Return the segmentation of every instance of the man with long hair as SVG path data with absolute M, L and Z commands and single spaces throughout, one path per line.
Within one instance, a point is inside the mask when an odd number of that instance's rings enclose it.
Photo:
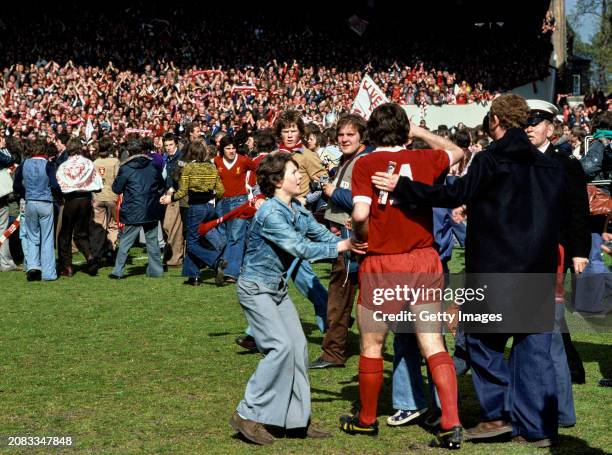
M 392 288 L 403 285 L 436 289 L 443 289 L 444 278 L 438 253 L 433 246 L 432 208 L 408 210 L 399 207 L 383 193 L 375 194 L 371 179 L 376 172 L 406 175 L 430 184 L 445 174 L 450 166 L 463 158 L 463 150 L 450 141 L 411 124 L 404 110 L 397 104 L 385 103 L 374 110 L 368 122 L 368 138 L 377 148 L 369 154 L 360 157 L 355 165 L 352 178 L 353 204 L 352 220 L 355 238 L 359 241 L 368 241 L 369 249 L 359 271 L 361 289 L 358 304 L 358 319 L 360 328 L 361 352 L 359 363 L 359 387 L 361 408 L 358 415 L 341 417 L 341 430 L 351 434 L 378 434 L 377 405 L 383 378 L 383 363 L 382 350 L 389 328 L 401 331 L 411 329 L 415 332 L 420 349 L 427 362 L 441 402 L 442 412 L 438 442 L 443 448 L 458 449 L 462 441 L 462 430 L 457 407 L 457 382 L 453 361 L 445 349 L 440 323 L 423 327 L 417 322 L 411 327 L 394 326 L 382 320 L 377 313 L 391 313 L 390 306 L 382 307 L 373 298 L 372 279 L 379 286 Z M 441 302 L 421 300 L 409 303 L 422 311 L 440 311 Z M 406 151 L 405 146 L 410 137 L 423 139 L 432 149 Z M 400 305 L 401 311 L 409 307 Z

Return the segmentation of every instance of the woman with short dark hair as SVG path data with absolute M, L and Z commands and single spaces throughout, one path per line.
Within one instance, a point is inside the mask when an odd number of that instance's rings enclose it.
M 287 286 L 287 271 L 296 257 L 307 261 L 337 257 L 338 253 L 350 250 L 360 254 L 367 246 L 338 238 L 317 222 L 309 212 L 295 199 L 300 193 L 300 175 L 297 164 L 289 154 L 273 153 L 264 158 L 258 168 L 258 182 L 261 192 L 269 198 L 258 210 L 253 220 L 242 272 L 238 281 L 237 293 L 258 348 L 265 356 L 248 382 L 244 397 L 230 421 L 230 425 L 251 441 L 263 445 L 271 444 L 275 440 L 262 425 L 272 425 L 299 432 L 302 436 L 321 438 L 330 435 L 310 424 L 310 386 L 308 378 L 308 361 L 307 344 L 296 309 L 288 295 Z

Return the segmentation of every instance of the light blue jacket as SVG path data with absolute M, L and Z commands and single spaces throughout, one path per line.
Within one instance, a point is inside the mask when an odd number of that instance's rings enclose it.
M 256 282 L 273 291 L 285 288 L 287 280 L 287 271 L 295 257 L 309 261 L 334 258 L 338 257 L 337 244 L 341 239 L 333 234 L 322 225 L 315 220 L 311 213 L 296 200 L 292 200 L 290 207 L 274 197 L 265 202 L 258 210 L 252 221 L 247 248 L 244 258 L 240 279 L 247 281 Z
M 57 181 L 53 165 L 44 158 L 34 157 L 25 160 L 21 166 L 17 168 L 13 184 L 13 189 L 20 197 L 30 201 L 39 201 L 52 203 L 54 201 L 53 192 L 62 193 Z

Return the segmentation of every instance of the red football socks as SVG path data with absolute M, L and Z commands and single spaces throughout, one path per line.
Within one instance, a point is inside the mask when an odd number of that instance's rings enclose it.
M 361 407 L 359 413 L 359 420 L 361 425 L 372 425 L 376 421 L 377 415 L 377 409 L 378 399 L 383 381 L 383 358 L 369 358 L 364 356 L 360 356 L 359 365 L 359 388 Z
M 442 413 L 440 424 L 441 429 L 447 430 L 460 424 L 458 413 L 457 397 L 457 379 L 453 360 L 446 351 L 442 351 L 435 354 L 426 359 L 441 403 Z

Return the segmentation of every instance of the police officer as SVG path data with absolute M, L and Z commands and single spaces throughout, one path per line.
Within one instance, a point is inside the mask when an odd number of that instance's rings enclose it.
M 579 161 L 571 154 L 566 154 L 562 152 L 550 142 L 554 130 L 553 120 L 559 111 L 553 104 L 540 100 L 527 100 L 530 109 L 526 131 L 530 141 L 539 151 L 559 162 L 564 170 L 568 189 L 566 201 L 568 208 L 568 218 L 561 228 L 560 249 L 563 253 L 560 258 L 559 269 L 563 276 L 568 268 L 573 269 L 578 275 L 587 267 L 591 240 L 587 218 L 589 214 L 588 198 L 586 188 L 586 178 Z M 555 314 L 555 329 L 551 343 L 551 354 L 555 368 L 560 426 L 567 427 L 575 425 L 576 421 L 572 394 L 571 377 L 561 331 L 566 334 L 567 343 L 572 344 L 564 317 L 563 288 L 562 283 L 559 287 L 561 293 Z

